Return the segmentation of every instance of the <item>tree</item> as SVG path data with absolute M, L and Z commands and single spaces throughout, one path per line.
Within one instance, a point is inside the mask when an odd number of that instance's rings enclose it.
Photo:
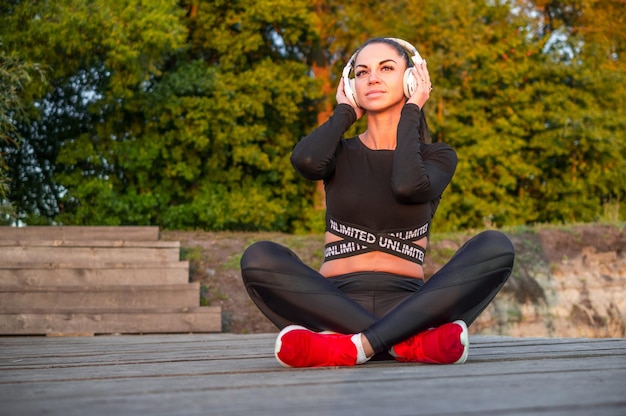
M 4 149 L 0 154 L 0 224 L 6 224 L 16 221 L 16 216 L 13 205 L 8 199 L 11 179 L 9 175 L 9 167 L 5 159 L 5 153 L 19 149 L 21 138 L 16 125 L 16 121 L 27 119 L 23 96 L 22 95 L 26 85 L 31 81 L 33 75 L 39 75 L 43 80 L 43 72 L 39 65 L 27 62 L 15 55 L 6 52 L 0 39 L 0 149 Z
M 92 178 L 106 179 L 114 168 L 107 158 L 104 143 L 114 142 L 121 133 L 107 134 L 106 123 L 115 124 L 123 130 L 123 108 L 131 104 L 135 95 L 150 77 L 157 76 L 164 56 L 180 47 L 185 35 L 184 27 L 176 25 L 177 4 L 172 1 L 142 2 L 126 1 L 118 2 L 65 0 L 56 2 L 14 2 L 4 10 L 2 26 L 7 46 L 31 60 L 44 63 L 49 69 L 50 83 L 46 89 L 32 90 L 34 122 L 20 124 L 19 129 L 25 139 L 20 151 L 11 156 L 10 165 L 13 171 L 13 187 L 11 196 L 19 209 L 22 219 L 29 223 L 56 220 L 58 215 L 72 209 L 71 202 L 75 200 L 75 189 L 61 181 L 63 176 L 81 170 L 85 173 L 85 181 L 81 186 L 93 185 Z M 87 138 L 92 141 L 93 152 L 73 164 L 63 165 L 60 153 Z M 83 200 L 81 204 L 89 206 L 96 202 Z M 97 224 L 103 221 L 96 216 L 92 220 Z M 71 220 L 67 223 L 81 223 Z
M 12 11 L 8 29 L 24 26 L 26 36 L 12 38 L 13 44 L 38 56 L 55 68 L 53 89 L 41 99 L 41 121 L 36 131 L 29 133 L 29 143 L 52 167 L 46 175 L 61 187 L 50 192 L 58 203 L 46 215 L 65 224 L 153 224 L 175 228 L 246 229 L 286 228 L 303 205 L 287 158 L 304 125 L 310 127 L 311 104 L 318 93 L 295 44 L 307 36 L 308 2 L 274 1 L 257 2 L 207 1 L 179 5 L 173 1 L 80 2 L 66 0 L 37 6 L 21 1 Z M 22 173 L 30 159 L 16 160 L 17 169 Z
M 434 20 L 421 23 L 430 30 L 424 34 L 434 54 L 428 60 L 435 86 L 433 97 L 426 110 L 437 113 L 429 119 L 436 138 L 448 142 L 456 148 L 460 159 L 458 170 L 450 188 L 444 196 L 438 216 L 450 230 L 469 228 L 549 222 L 591 221 L 599 219 L 602 214 L 602 201 L 610 195 L 623 199 L 624 145 L 623 114 L 614 106 L 623 100 L 612 86 L 624 76 L 585 60 L 579 53 L 571 57 L 565 56 L 556 39 L 545 32 L 542 17 L 531 3 L 521 1 L 514 8 L 510 3 L 452 2 L 436 2 L 425 8 L 424 14 Z
M 119 188 L 122 197 L 140 200 L 139 204 L 126 203 L 142 220 L 172 228 L 201 228 L 217 230 L 288 229 L 304 206 L 289 159 L 290 151 L 304 129 L 312 124 L 312 104 L 318 93 L 295 45 L 310 25 L 306 20 L 308 2 L 268 1 L 255 3 L 225 2 L 197 2 L 190 5 L 190 14 L 182 21 L 190 29 L 185 49 L 167 62 L 167 73 L 152 82 L 141 98 L 139 123 L 133 123 L 134 139 L 120 142 L 120 164 L 125 174 Z M 130 218 L 130 210 L 117 215 L 121 218 Z
M 242 230 L 320 231 L 323 224 L 317 186 L 296 176 L 288 157 L 297 140 L 327 118 L 334 107 L 334 93 L 341 70 L 356 47 L 372 36 L 394 36 L 413 43 L 427 60 L 435 88 L 425 111 L 434 139 L 450 143 L 461 157 L 457 173 L 438 210 L 438 231 L 541 222 L 591 221 L 602 217 L 603 206 L 624 206 L 624 92 L 614 85 L 624 85 L 622 14 L 618 0 L 506 1 L 358 1 L 216 0 L 154 0 L 28 2 L 16 0 L 0 4 L 0 33 L 8 48 L 28 62 L 39 62 L 49 68 L 49 83 L 33 82 L 24 87 L 22 103 L 30 119 L 11 118 L 16 133 L 25 138 L 19 148 L 3 144 L 12 184 L 9 197 L 26 223 L 103 224 L 152 224 L 164 227 Z M 365 127 L 365 117 L 349 130 L 348 137 Z
M 593 0 L 561 1 L 540 1 L 535 4 L 541 15 L 543 24 L 536 32 L 548 41 L 544 53 L 550 60 L 552 77 L 546 77 L 558 91 L 554 96 L 557 100 L 552 107 L 541 133 L 535 136 L 534 147 L 544 153 L 541 170 L 548 173 L 540 183 L 537 179 L 534 187 L 535 199 L 541 202 L 542 221 L 575 222 L 593 221 L 607 216 L 606 212 L 615 207 L 622 212 L 608 215 L 610 219 L 623 218 L 626 211 L 626 140 L 625 133 L 626 119 L 623 112 L 626 90 L 614 87 L 625 83 L 625 58 L 626 34 L 622 28 L 626 15 L 626 3 L 622 0 L 597 1 Z M 556 74 L 555 68 L 561 68 L 561 74 Z

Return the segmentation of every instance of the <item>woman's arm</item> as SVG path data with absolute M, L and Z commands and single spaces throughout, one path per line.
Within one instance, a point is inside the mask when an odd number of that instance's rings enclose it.
M 326 178 L 334 171 L 335 155 L 337 146 L 343 135 L 347 130 L 356 120 L 357 116 L 354 109 L 349 105 L 344 103 L 337 105 L 332 116 L 324 123 L 296 144 L 291 156 L 291 162 L 295 169 L 304 177 L 311 180 L 318 180 Z
M 423 203 L 434 200 L 440 196 L 450 182 L 456 169 L 457 159 L 455 151 L 450 147 L 442 143 L 425 145 L 420 141 L 419 134 L 422 121 L 422 114 L 420 108 L 414 104 L 408 104 L 403 108 L 400 121 L 398 126 L 396 150 L 394 154 L 394 162 L 392 176 L 392 189 L 397 200 L 406 203 Z

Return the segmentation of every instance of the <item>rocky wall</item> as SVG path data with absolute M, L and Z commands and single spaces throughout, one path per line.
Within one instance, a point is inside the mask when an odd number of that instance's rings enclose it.
M 567 230 L 548 229 L 512 236 L 516 248 L 517 258 L 513 274 L 496 298 L 471 327 L 473 333 L 533 337 L 626 337 L 626 237 L 620 227 L 605 225 L 589 226 L 573 227 Z

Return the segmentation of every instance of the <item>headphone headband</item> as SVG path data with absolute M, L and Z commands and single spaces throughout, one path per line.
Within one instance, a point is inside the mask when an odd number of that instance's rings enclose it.
M 413 61 L 414 65 L 420 64 L 423 60 L 416 48 L 411 44 L 403 39 L 395 38 L 384 38 L 390 40 L 398 44 L 409 53 L 409 58 Z

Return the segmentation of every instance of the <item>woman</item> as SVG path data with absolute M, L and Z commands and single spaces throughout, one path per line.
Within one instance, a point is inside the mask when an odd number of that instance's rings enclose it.
M 494 230 L 482 232 L 464 244 L 445 266 L 424 282 L 423 261 L 432 219 L 443 192 L 452 179 L 457 163 L 456 152 L 444 143 L 432 143 L 422 110 L 432 90 L 427 66 L 413 46 L 399 39 L 376 38 L 368 41 L 355 53 L 345 69 L 336 94 L 338 105 L 329 120 L 299 142 L 294 149 L 291 160 L 297 171 L 307 179 L 324 181 L 327 205 L 327 220 L 325 260 L 318 272 L 307 266 L 289 249 L 268 241 L 258 242 L 247 248 L 241 260 L 242 276 L 249 295 L 262 312 L 281 330 L 276 340 L 275 355 L 281 364 L 291 367 L 344 366 L 364 363 L 372 358 L 414 362 L 448 364 L 465 362 L 469 353 L 468 327 L 491 301 L 510 275 L 514 260 L 513 246 L 505 235 Z M 349 127 L 367 113 L 367 129 L 356 138 L 341 138 Z M 352 71 L 355 79 L 347 79 Z

